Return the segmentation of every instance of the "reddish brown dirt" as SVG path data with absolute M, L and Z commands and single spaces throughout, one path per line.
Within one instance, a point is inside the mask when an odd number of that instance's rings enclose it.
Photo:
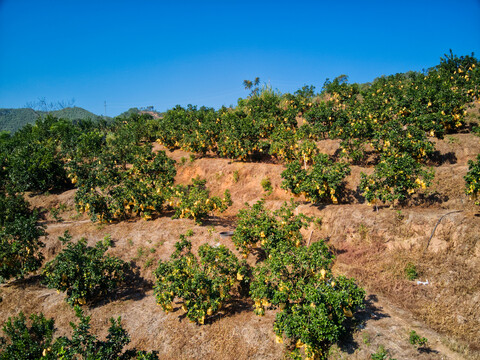
M 473 160 L 480 151 L 480 139 L 470 134 L 454 134 L 436 142 L 438 156 L 432 163 L 436 175 L 433 186 L 425 194 L 419 194 L 408 206 L 392 208 L 380 207 L 377 211 L 365 204 L 355 191 L 360 179 L 360 173 L 373 171 L 371 167 L 354 166 L 346 184 L 351 194 L 338 205 L 315 206 L 305 202 L 302 197 L 295 198 L 300 204 L 296 211 L 323 218 L 322 229 L 311 227 L 304 234 L 313 241 L 325 238 L 338 256 L 334 271 L 356 278 L 368 291 L 367 308 L 359 313 L 353 336 L 332 349 L 331 359 L 366 359 L 382 345 L 397 359 L 480 359 L 480 246 L 478 240 L 480 229 L 479 209 L 463 194 L 464 176 L 468 169 L 468 160 Z M 109 234 L 115 245 L 109 252 L 136 264 L 141 279 L 133 282 L 114 297 L 85 310 L 92 316 L 92 331 L 105 337 L 109 318 L 119 316 L 132 338 L 130 346 L 146 350 L 158 350 L 161 359 L 281 359 L 284 355 L 282 346 L 275 344 L 273 330 L 274 312 L 270 311 L 263 317 L 254 316 L 249 301 L 242 299 L 234 300 L 222 315 L 203 326 L 195 326 L 182 317 L 180 308 L 167 315 L 155 303 L 152 290 L 153 272 L 158 259 L 168 259 L 180 234 L 194 229 L 194 250 L 202 243 L 221 243 L 234 250 L 231 240 L 220 238 L 219 232 L 234 229 L 236 212 L 247 202 L 251 204 L 265 196 L 268 208 L 276 209 L 291 196 L 280 188 L 283 165 L 262 163 L 246 163 L 208 157 L 190 161 L 190 153 L 180 151 L 166 152 L 178 162 L 176 182 L 189 183 L 196 175 L 205 178 L 212 195 L 220 195 L 229 188 L 234 204 L 223 214 L 218 214 L 199 226 L 189 219 L 172 220 L 167 215 L 147 222 L 139 219 L 108 225 L 93 224 L 86 217 L 77 215 L 74 209 L 74 190 L 54 195 L 28 197 L 33 207 L 49 209 L 64 204 L 60 215 L 64 221 L 57 221 L 46 211 L 43 222 L 47 229 L 44 252 L 47 261 L 52 259 L 62 248 L 58 238 L 67 228 L 75 239 L 86 237 L 91 245 Z M 0 323 L 21 311 L 25 313 L 42 312 L 48 317 L 54 317 L 58 335 L 70 333 L 69 321 L 74 321 L 74 311 L 62 300 L 64 296 L 39 284 L 38 277 L 32 276 L 23 281 L 14 281 L 0 286 Z M 408 333 L 412 330 L 429 339 L 428 351 L 419 351 L 408 343 Z M 427 286 L 405 279 L 404 268 L 409 261 L 415 263 L 421 281 L 430 281 Z M 321 142 L 322 150 L 332 155 L 338 148 L 338 141 Z M 260 184 L 263 178 L 270 178 L 274 190 L 269 196 L 264 192 Z M 454 211 L 458 211 L 445 216 L 432 233 L 440 217 Z

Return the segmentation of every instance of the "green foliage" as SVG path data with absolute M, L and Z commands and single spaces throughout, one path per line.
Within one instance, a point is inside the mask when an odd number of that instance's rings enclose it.
M 304 348 L 305 355 L 309 358 L 316 357 L 326 357 L 329 347 L 339 339 L 346 331 L 344 324 L 345 319 L 352 316 L 357 308 L 362 306 L 365 293 L 362 289 L 357 287 L 353 279 L 348 279 L 342 276 L 335 278 L 331 272 L 333 257 L 323 240 L 308 246 L 293 247 L 285 242 L 268 256 L 264 262 L 254 268 L 250 292 L 252 298 L 255 302 L 255 313 L 262 316 L 267 308 L 272 307 L 281 310 L 277 313 L 274 325 L 274 330 L 277 336 L 277 342 L 283 342 L 284 336 L 299 349 Z
M 424 337 L 420 337 L 416 332 L 417 331 L 413 330 L 409 333 L 409 342 L 414 346 L 419 347 L 423 347 L 428 343 L 428 339 Z
M 314 203 L 330 201 L 335 204 L 338 203 L 338 198 L 342 193 L 344 186 L 343 182 L 346 176 L 350 174 L 350 168 L 347 163 L 335 162 L 331 161 L 327 154 L 316 154 L 313 159 L 313 165 L 308 169 L 302 168 L 301 162 L 295 161 L 287 164 L 286 169 L 281 175 L 283 179 L 282 188 L 291 191 L 294 195 L 303 194 L 310 201 Z
M 0 190 L 0 283 L 13 277 L 22 278 L 27 274 L 38 269 L 43 261 L 43 256 L 39 250 L 45 245 L 38 239 L 46 234 L 43 229 L 37 225 L 37 212 L 29 210 L 29 205 L 20 195 L 5 193 Z
M 271 185 L 271 180 L 267 177 L 268 178 L 263 178 L 261 181 L 261 185 L 263 190 L 269 194 L 271 194 L 273 190 L 272 183 Z
M 232 240 L 238 250 L 242 252 L 244 257 L 247 257 L 250 252 L 258 246 L 268 254 L 285 242 L 293 246 L 299 246 L 303 243 L 303 239 L 299 229 L 306 228 L 312 219 L 302 214 L 296 215 L 294 213 L 296 206 L 293 201 L 289 204 L 285 203 L 279 210 L 273 213 L 266 209 L 263 200 L 256 202 L 252 207 L 240 210 L 238 214 L 238 221 L 233 235 Z
M 381 161 L 375 167 L 374 173 L 370 175 L 361 174 L 361 181 L 359 187 L 369 204 L 374 204 L 378 201 L 387 202 L 392 202 L 396 200 L 404 201 L 412 194 L 419 189 L 426 189 L 430 184 L 433 177 L 433 170 L 428 170 L 409 153 L 403 152 L 380 157 Z
M 234 290 L 239 282 L 244 284 L 249 280 L 246 276 L 247 270 L 245 263 L 240 263 L 234 254 L 224 246 L 213 247 L 205 243 L 198 249 L 198 259 L 191 251 L 192 244 L 187 238 L 191 233 L 180 236 L 181 241 L 176 243 L 176 250 L 172 255 L 170 261 L 160 261 L 155 273 L 156 279 L 154 291 L 157 302 L 166 313 L 173 310 L 173 302 L 176 297 L 182 300 L 182 309 L 186 312 L 186 316 L 193 322 L 203 324 L 206 318 L 218 312 L 231 297 Z
M 173 160 L 169 159 L 163 151 L 154 154 L 149 147 L 144 147 L 132 160 L 132 168 L 125 168 L 117 165 L 117 161 L 114 155 L 107 153 L 89 163 L 72 164 L 71 175 L 72 180 L 80 186 L 75 196 L 77 211 L 88 213 L 92 221 L 110 221 L 124 219 L 130 216 L 140 215 L 146 220 L 151 219 L 153 214 L 163 211 L 163 203 L 168 199 L 176 172 Z
M 9 318 L 2 328 L 6 337 L 0 337 L 0 359 L 14 359 L 18 360 L 41 359 L 61 359 L 65 360 L 82 359 L 124 359 L 151 360 L 158 359 L 157 355 L 153 352 L 138 351 L 133 349 L 123 352 L 123 348 L 130 342 L 130 338 L 126 330 L 122 327 L 120 317 L 116 320 L 111 318 L 106 341 L 98 340 L 96 335 L 90 333 L 90 316 L 85 316 L 79 306 L 75 307 L 76 315 L 79 320 L 79 324 L 69 323 L 74 331 L 71 339 L 63 336 L 53 340 L 54 326 L 54 320 L 45 318 L 43 314 L 38 315 L 34 314 L 30 315 L 31 324 L 27 325 L 25 315 L 21 312 L 17 317 Z
M 54 319 L 47 320 L 42 314 L 38 315 L 34 314 L 30 315 L 31 325 L 27 326 L 25 315 L 21 311 L 17 317 L 11 318 L 3 325 L 3 330 L 5 337 L 0 337 L 0 359 L 5 360 L 16 359 L 20 360 L 37 359 L 55 359 L 55 356 L 45 349 L 51 349 L 54 330 Z
M 218 136 L 216 152 L 219 156 L 228 158 L 245 160 L 255 152 L 267 152 L 268 144 L 260 143 L 260 124 L 245 110 L 239 106 L 233 110 L 224 110 L 219 113 L 219 120 L 221 125 Z
M 233 182 L 236 183 L 239 181 L 239 171 L 237 170 L 233 172 Z
M 196 106 L 188 105 L 186 109 L 178 105 L 172 109 L 167 111 L 162 118 L 158 120 L 159 124 L 157 134 L 157 141 L 171 150 L 178 148 L 188 151 L 205 154 L 210 150 L 215 150 L 219 127 L 219 121 L 218 116 L 213 108 L 202 107 L 198 110 Z
M 181 185 L 176 186 L 172 191 L 172 196 L 170 199 L 169 203 L 175 210 L 174 218 L 193 218 L 195 222 L 200 223 L 202 219 L 206 218 L 210 212 L 217 210 L 221 212 L 225 211 L 232 203 L 230 192 L 226 190 L 223 198 L 215 197 L 210 198 L 208 189 L 205 187 L 206 181 L 198 178 L 193 179 L 193 184 L 185 186 Z
M 66 302 L 73 306 L 77 304 L 83 305 L 96 299 L 101 296 L 107 295 L 116 290 L 121 283 L 125 281 L 126 273 L 130 266 L 120 259 L 109 255 L 105 255 L 105 253 L 111 245 L 108 237 L 96 244 L 95 247 L 87 246 L 87 240 L 82 238 L 75 244 L 71 242 L 72 236 L 67 232 L 59 239 L 67 246 L 56 258 L 46 264 L 43 271 L 44 279 L 44 283 L 50 288 L 54 288 L 59 291 L 66 292 Z
M 388 351 L 387 351 L 383 345 L 380 345 L 375 353 L 371 354 L 371 359 L 374 360 L 396 360 L 392 358 L 391 358 Z
M 480 202 L 477 200 L 480 194 L 480 155 L 477 155 L 476 161 L 469 160 L 468 164 L 469 168 L 467 173 L 464 178 L 466 183 L 465 188 L 465 193 L 472 199 L 474 199 L 476 204 L 479 204 Z
M 418 273 L 415 264 L 414 264 L 410 262 L 405 266 L 405 268 L 404 270 L 406 278 L 409 280 L 414 280 L 418 277 Z

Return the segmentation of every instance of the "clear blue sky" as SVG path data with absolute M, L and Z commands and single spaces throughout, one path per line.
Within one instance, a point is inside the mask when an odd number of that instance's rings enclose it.
M 326 1 L 146 1 L 0 0 L 0 107 L 16 108 L 44 97 L 49 103 L 75 98 L 75 105 L 99 114 L 104 114 L 104 101 L 107 101 L 107 115 L 114 116 L 132 107 L 153 106 L 161 112 L 178 104 L 185 106 L 190 103 L 215 107 L 236 104 L 238 98 L 249 94 L 242 86 L 243 80 L 259 77 L 281 92 L 293 92 L 306 84 L 315 86 L 319 92 L 325 80 L 345 73 L 351 82 L 368 82 L 379 76 L 431 67 L 439 63 L 439 58 L 451 49 L 458 55 L 474 54 L 480 58 L 480 0 Z

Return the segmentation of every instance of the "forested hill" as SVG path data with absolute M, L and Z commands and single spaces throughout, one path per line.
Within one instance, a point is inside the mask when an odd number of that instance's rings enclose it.
M 72 120 L 86 119 L 97 120 L 102 119 L 105 117 L 96 115 L 80 107 L 69 107 L 63 109 L 49 112 L 41 111 L 37 111 L 30 108 L 4 109 L 6 108 L 0 109 L 0 131 L 6 131 L 15 132 L 27 124 L 33 124 L 40 117 L 50 114 L 56 117 Z

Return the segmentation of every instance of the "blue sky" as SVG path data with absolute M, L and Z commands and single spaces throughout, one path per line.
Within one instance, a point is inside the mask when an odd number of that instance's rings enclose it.
M 427 68 L 438 64 L 440 57 L 451 49 L 458 55 L 480 55 L 480 0 L 329 1 L 146 1 L 0 0 L 0 108 L 22 107 L 41 98 L 51 102 L 75 99 L 75 105 L 99 114 L 104 114 L 104 100 L 107 104 L 107 115 L 114 116 L 132 107 L 154 106 L 159 111 L 190 103 L 215 107 L 236 104 L 238 98 L 249 95 L 242 85 L 243 80 L 257 77 L 281 92 L 293 92 L 306 84 L 315 86 L 319 92 L 325 80 L 345 73 L 351 82 L 368 82 L 379 76 Z

